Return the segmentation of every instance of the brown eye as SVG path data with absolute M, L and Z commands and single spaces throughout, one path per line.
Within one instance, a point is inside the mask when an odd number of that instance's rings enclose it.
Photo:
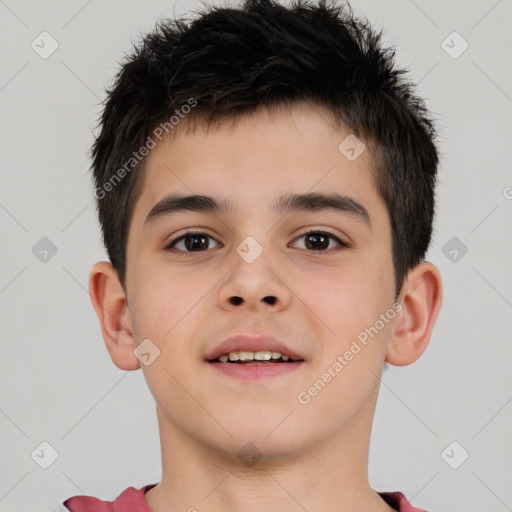
M 333 247 L 330 247 L 331 240 L 334 240 L 337 244 L 337 246 L 348 247 L 348 245 L 341 241 L 338 237 L 333 234 L 329 232 L 317 230 L 312 230 L 307 232 L 300 235 L 297 239 L 304 238 L 305 240 L 305 249 L 320 252 L 324 252 L 328 249 Z
M 201 252 L 210 248 L 209 245 L 208 240 L 214 240 L 212 237 L 202 232 L 188 232 L 173 240 L 166 246 L 165 250 L 175 250 L 183 252 Z

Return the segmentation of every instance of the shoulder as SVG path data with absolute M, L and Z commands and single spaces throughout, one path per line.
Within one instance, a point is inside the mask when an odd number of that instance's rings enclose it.
M 113 502 L 105 501 L 91 496 L 79 495 L 67 499 L 62 503 L 63 510 L 74 512 L 86 512 L 95 510 L 98 512 L 114 512 Z
M 158 484 L 150 484 L 138 489 L 131 487 L 126 489 L 113 501 L 105 501 L 95 497 L 82 495 L 73 496 L 65 500 L 60 507 L 55 512 L 144 512 L 151 512 L 144 497 L 145 493 L 151 488 Z
M 411 503 L 407 499 L 401 492 L 383 492 L 379 494 L 389 505 L 393 507 L 399 512 L 427 512 L 427 511 L 413 507 Z

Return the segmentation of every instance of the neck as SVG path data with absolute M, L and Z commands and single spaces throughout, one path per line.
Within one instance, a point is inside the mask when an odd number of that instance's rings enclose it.
M 328 510 L 340 512 L 390 512 L 394 511 L 370 487 L 367 475 L 368 450 L 373 412 L 373 406 L 361 412 L 361 419 L 353 424 L 358 428 L 348 428 L 335 439 L 328 442 L 318 442 L 287 455 L 282 453 L 277 457 L 260 451 L 261 458 L 256 462 L 247 460 L 243 461 L 235 455 L 218 452 L 215 447 L 206 446 L 177 429 L 165 412 L 157 406 L 157 410 L 162 450 L 162 482 L 145 494 L 146 501 L 153 512 L 167 512 L 171 510 L 211 512 L 238 512 L 242 510 L 250 512 L 295 512 L 303 510 Z M 361 423 L 367 427 L 361 429 Z

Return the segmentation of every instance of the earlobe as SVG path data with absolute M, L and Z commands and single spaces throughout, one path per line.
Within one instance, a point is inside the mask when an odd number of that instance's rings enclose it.
M 131 318 L 127 303 L 126 295 L 119 279 L 117 272 L 109 262 L 97 262 L 91 269 L 89 279 L 89 292 L 92 304 L 98 317 L 105 343 L 114 364 L 124 370 L 133 370 L 140 367 L 140 363 L 134 353 L 135 343 Z
M 418 359 L 425 350 L 429 342 L 442 302 L 442 284 L 439 270 L 431 262 L 422 262 L 411 269 L 404 283 L 399 299 L 402 309 L 394 324 L 392 336 L 386 355 L 385 361 L 393 365 L 400 366 L 411 364 Z

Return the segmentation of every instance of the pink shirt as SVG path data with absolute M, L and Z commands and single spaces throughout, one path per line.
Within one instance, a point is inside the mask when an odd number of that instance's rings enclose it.
M 76 496 L 66 499 L 63 503 L 66 508 L 72 512 L 152 512 L 143 495 L 158 484 L 150 484 L 138 489 L 133 487 L 129 487 L 116 498 L 113 502 L 101 500 L 97 498 L 89 496 Z M 389 505 L 393 507 L 399 512 L 427 512 L 423 510 L 415 508 L 411 505 L 402 493 L 398 492 L 378 493 Z

